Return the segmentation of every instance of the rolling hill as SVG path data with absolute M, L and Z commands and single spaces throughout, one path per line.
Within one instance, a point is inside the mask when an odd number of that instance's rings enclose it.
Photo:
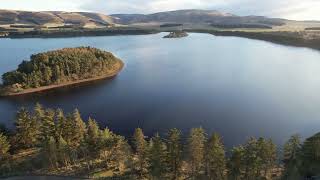
M 89 25 L 93 25 L 97 26 L 102 25 L 107 25 L 114 24 L 114 18 L 106 15 L 96 13 L 82 12 L 64 12 L 60 11 L 44 12 L 17 11 L 11 10 L 0 10 L 0 25 L 12 24 L 35 25 L 64 25 L 68 24 L 69 25 L 83 25 L 81 26 Z
M 227 13 L 220 12 L 215 10 L 179 10 L 175 11 L 161 12 L 157 13 L 144 15 L 145 14 L 114 14 L 110 16 L 115 17 L 115 22 L 122 24 L 147 23 L 194 23 L 210 23 L 213 25 L 243 25 L 247 24 L 252 25 L 257 24 L 255 25 L 277 26 L 285 24 L 287 20 L 283 19 L 271 18 L 260 16 L 239 16 Z
M 213 10 L 200 10 L 192 9 L 190 10 L 181 10 L 162 12 L 151 14 L 115 14 L 109 15 L 87 12 L 74 12 L 52 11 L 42 11 L 38 12 L 6 10 L 0 10 L 0 31 L 15 31 L 17 30 L 30 31 L 44 27 L 48 27 L 48 29 L 75 28 L 81 27 L 94 29 L 97 28 L 105 28 L 111 26 L 125 26 L 143 29 L 154 29 L 161 30 L 166 28 L 184 25 L 183 28 L 188 29 L 210 29 L 214 28 L 225 29 L 245 29 L 260 30 L 289 31 L 315 30 L 320 27 L 320 21 L 296 21 L 277 18 L 270 18 L 262 16 L 240 16 Z

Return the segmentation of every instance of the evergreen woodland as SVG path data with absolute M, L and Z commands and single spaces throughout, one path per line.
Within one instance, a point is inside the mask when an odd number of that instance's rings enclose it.
M 317 134 L 301 142 L 301 138 L 297 135 L 292 136 L 285 144 L 281 153 L 274 143 L 270 140 L 262 138 L 249 138 L 246 142 L 227 151 L 224 147 L 222 137 L 215 133 L 208 136 L 203 128 L 191 128 L 189 135 L 185 137 L 179 129 L 171 129 L 166 133 L 161 135 L 157 133 L 152 137 L 146 137 L 142 129 L 136 128 L 129 142 L 125 137 L 116 134 L 107 128 L 101 128 L 95 120 L 91 118 L 84 121 L 78 109 L 66 114 L 60 109 L 47 109 L 38 103 L 31 112 L 23 107 L 17 112 L 15 122 L 16 128 L 11 131 L 1 125 L 0 132 L 0 177 L 34 174 L 58 175 L 95 178 L 104 177 L 111 177 L 117 179 L 168 179 L 173 180 L 184 179 L 233 180 L 282 179 L 289 180 L 309 178 L 320 175 L 320 135 Z
M 115 65 L 119 60 L 111 53 L 94 48 L 88 47 L 80 47 L 78 48 L 68 48 L 32 55 L 30 61 L 24 61 L 18 66 L 17 70 L 5 73 L 2 77 L 4 86 L 10 86 L 15 85 L 16 88 L 28 89 L 29 88 L 34 88 L 67 82 L 91 78 L 99 76 L 115 70 Z

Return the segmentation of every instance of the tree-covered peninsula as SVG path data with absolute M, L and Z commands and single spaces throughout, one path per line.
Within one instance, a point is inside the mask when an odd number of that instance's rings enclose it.
M 123 65 L 122 61 L 113 55 L 112 53 L 89 47 L 79 47 L 77 48 L 66 48 L 33 55 L 30 57 L 31 61 L 23 61 L 16 70 L 6 73 L 2 75 L 3 84 L 1 88 L 1 95 L 15 95 L 31 93 L 76 84 L 111 77 L 116 75 L 122 69 Z

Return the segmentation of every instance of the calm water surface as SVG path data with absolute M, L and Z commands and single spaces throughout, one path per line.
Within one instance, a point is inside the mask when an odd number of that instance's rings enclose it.
M 14 116 L 18 108 L 22 106 L 31 107 L 38 101 L 47 107 L 56 108 L 61 106 L 66 112 L 78 107 L 85 120 L 90 116 L 96 119 L 102 126 L 106 126 L 118 133 L 130 135 L 136 127 L 141 127 L 148 136 L 156 132 L 164 133 L 169 128 L 179 128 L 187 133 L 190 128 L 202 126 L 209 132 L 218 132 L 222 135 L 226 145 L 230 146 L 242 143 L 250 136 L 261 136 L 271 138 L 278 144 L 283 143 L 290 135 L 298 133 L 305 137 L 320 131 L 320 52 L 311 49 L 290 47 L 260 41 L 234 37 L 220 37 L 204 34 L 191 34 L 188 38 L 178 39 L 162 39 L 163 33 L 154 35 L 68 38 L 48 39 L 0 39 L 0 74 L 13 69 L 24 59 L 28 59 L 31 54 L 65 47 L 92 46 L 110 51 L 123 60 L 126 65 L 123 71 L 115 78 L 76 88 L 70 88 L 16 98 L 0 98 L 0 122 L 12 127 Z

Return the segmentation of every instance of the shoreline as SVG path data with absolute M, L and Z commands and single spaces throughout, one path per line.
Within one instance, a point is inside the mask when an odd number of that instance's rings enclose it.
M 70 82 L 66 82 L 61 84 L 57 84 L 35 88 L 27 89 L 16 93 L 0 94 L 0 97 L 10 97 L 19 96 L 36 93 L 51 90 L 66 87 L 74 85 L 80 85 L 85 83 L 92 82 L 105 79 L 111 78 L 116 76 L 120 73 L 124 66 L 124 64 L 120 59 L 117 64 L 118 68 L 113 72 L 103 75 L 96 77 L 85 79 Z
M 213 35 L 217 36 L 234 37 L 246 38 L 255 40 L 259 40 L 287 46 L 310 48 L 314 50 L 320 50 L 320 38 L 309 39 L 305 38 L 300 34 L 296 32 L 279 31 L 271 32 L 256 32 L 234 31 L 218 31 L 214 30 L 196 29 L 190 29 L 185 31 L 192 33 L 204 33 Z
M 246 38 L 265 41 L 283 45 L 298 47 L 304 47 L 313 49 L 320 50 L 320 35 L 318 35 L 318 38 L 305 38 L 310 32 L 306 31 L 300 32 L 278 31 L 260 31 L 262 32 L 255 31 L 251 32 L 247 31 L 233 30 L 222 30 L 200 29 L 184 29 L 185 32 L 192 33 L 204 33 L 211 34 L 217 36 L 230 36 Z M 16 39 L 31 38 L 61 38 L 84 37 L 109 36 L 128 35 L 142 35 L 155 34 L 168 31 L 160 29 L 134 28 L 117 28 L 119 29 L 87 30 L 58 31 L 39 31 L 17 32 L 10 32 L 5 36 L 0 36 L 0 38 Z
M 16 32 L 14 31 L 10 32 L 6 32 L 7 34 L 3 36 L 0 36 L 0 40 L 2 38 L 16 39 L 31 38 L 63 38 L 82 37 L 86 37 L 107 36 L 128 35 L 142 35 L 153 34 L 158 33 L 158 31 L 146 29 L 93 29 L 91 30 L 77 30 L 55 31 L 34 31 Z

